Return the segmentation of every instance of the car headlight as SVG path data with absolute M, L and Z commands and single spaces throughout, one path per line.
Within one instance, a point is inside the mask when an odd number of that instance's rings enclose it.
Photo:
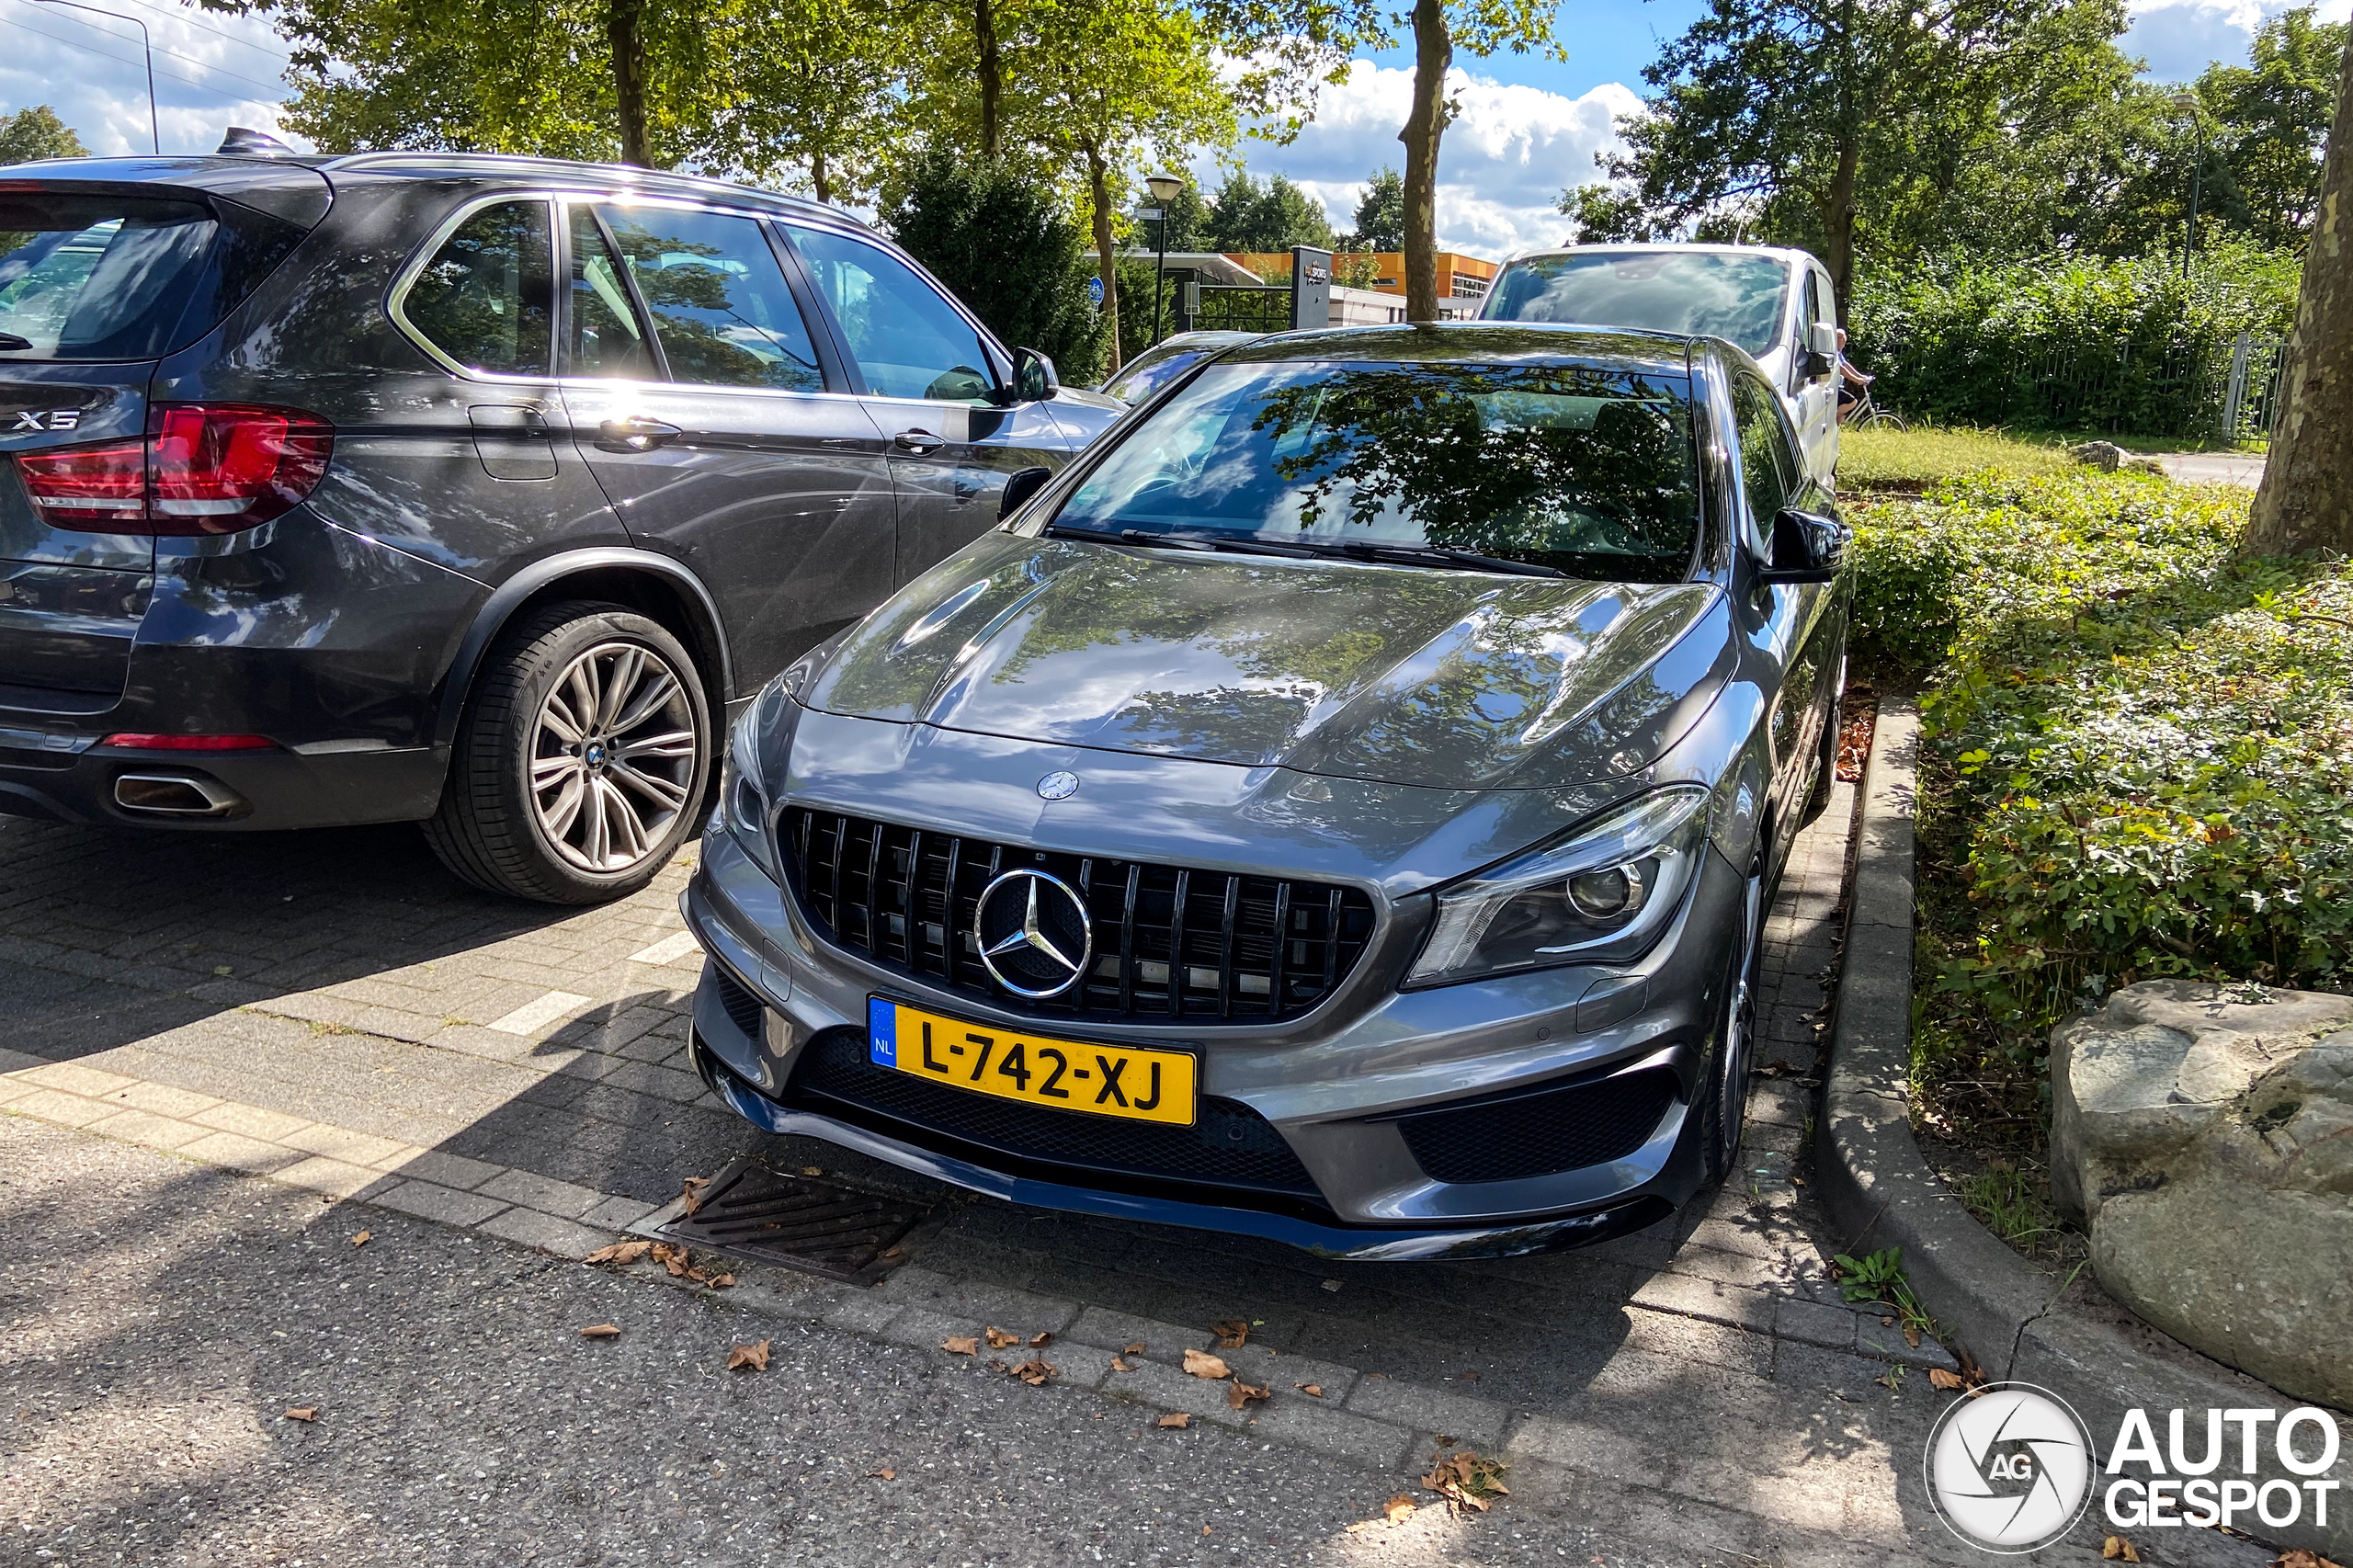
M 719 811 L 723 828 L 770 878 L 782 881 L 767 830 L 767 801 L 760 780 L 756 737 L 763 703 L 755 703 L 733 730 L 722 775 Z
M 1442 890 L 1436 922 L 1405 983 L 1410 986 L 1446 983 L 1521 970 L 1631 959 L 1646 949 L 1671 918 L 1697 873 L 1705 843 L 1710 793 L 1703 785 L 1676 785 L 1654 791 L 1608 811 L 1553 844 Z

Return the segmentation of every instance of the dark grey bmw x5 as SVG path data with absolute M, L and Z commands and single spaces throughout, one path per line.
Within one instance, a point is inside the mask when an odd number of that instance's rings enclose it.
M 772 675 L 995 522 L 1009 478 L 1060 464 L 1118 414 L 1114 401 L 1058 386 L 1050 360 L 1004 346 L 900 251 L 839 211 L 716 181 L 540 160 L 433 153 L 293 158 L 264 139 L 233 134 L 221 156 L 69 160 L 0 170 L 0 810 L 70 821 L 243 830 L 417 820 L 449 867 L 482 887 L 552 902 L 595 902 L 641 887 L 699 824 L 724 721 Z

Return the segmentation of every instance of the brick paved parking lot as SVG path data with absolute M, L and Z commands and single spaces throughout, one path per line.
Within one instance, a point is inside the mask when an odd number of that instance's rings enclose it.
M 1974 1560 L 1934 1521 L 1918 1478 L 1942 1350 L 1841 1301 L 1802 1183 L 1852 793 L 1844 784 L 1798 848 L 1770 924 L 1760 1073 L 1741 1180 L 1676 1221 L 1579 1254 L 1467 1264 L 1336 1265 L 1271 1244 L 1032 1211 L 960 1196 L 909 1264 L 872 1291 L 759 1267 L 723 1295 L 681 1290 L 645 1264 L 618 1277 L 571 1263 L 741 1153 L 898 1192 L 942 1193 L 820 1144 L 764 1139 L 715 1104 L 682 1056 L 699 958 L 674 906 L 688 861 L 624 904 L 574 912 L 505 903 L 455 885 L 406 828 L 271 837 L 137 836 L 0 819 L 0 1233 L 2 1561 L 290 1562 L 332 1538 L 324 1561 L 616 1561 L 1036 1562 L 1327 1561 L 1870 1562 Z M 88 1432 L 172 1427 L 184 1395 L 240 1407 L 220 1471 L 173 1505 L 106 1481 L 116 1458 Z M 1414 1481 L 1445 1442 L 1507 1458 L 1511 1495 L 1494 1514 L 1447 1523 Z M 363 1287 L 376 1304 L 296 1368 L 328 1308 L 362 1301 L 288 1286 L 362 1267 L 347 1237 L 362 1227 L 419 1263 Z M 1080 1471 L 1049 1506 L 991 1508 L 925 1465 L 1000 1471 L 1023 1448 Z M 938 1346 L 989 1324 L 1054 1336 L 1054 1384 L 1034 1391 Z M 573 1457 L 494 1509 L 450 1490 L 461 1457 L 545 1449 Z M 1274 1394 L 1240 1411 L 1180 1364 L 1219 1319 L 1256 1325 L 1233 1368 Z M 596 1404 L 572 1324 L 614 1320 L 628 1388 Z M 353 1448 L 297 1451 L 277 1408 L 320 1388 Z M 778 1361 L 756 1399 L 717 1372 L 726 1342 L 772 1337 Z M 195 1291 L 248 1305 L 208 1316 L 162 1290 L 153 1255 L 174 1250 Z M 2209 1535 L 2148 1561 L 2250 1562 L 2252 1551 Z M 1403 1487 L 1426 1506 L 1415 1520 L 1349 1531 Z M 449 1392 L 488 1358 L 503 1391 L 490 1411 Z M 800 1469 L 801 1487 L 726 1479 L 751 1463 Z M 2090 1531 L 2041 1561 L 2096 1560 Z M 300 1472 L 305 1502 L 258 1503 Z M 370 1381 L 351 1345 L 391 1362 Z M 143 1312 L 164 1326 L 121 1340 Z

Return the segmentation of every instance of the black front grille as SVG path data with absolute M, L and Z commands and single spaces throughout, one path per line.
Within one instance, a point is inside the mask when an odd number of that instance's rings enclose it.
M 722 964 L 714 961 L 710 966 L 715 994 L 724 1013 L 738 1028 L 756 1041 L 761 1039 L 764 1004 Z
M 776 823 L 791 877 L 815 923 L 835 941 L 897 970 L 1016 1012 L 1037 1016 L 1110 1019 L 1273 1020 L 1296 1017 L 1330 994 L 1360 959 L 1374 929 L 1372 901 L 1360 890 L 1322 883 L 1075 856 L 975 840 L 828 812 L 788 807 Z M 1096 955 L 1084 982 L 1059 998 L 1022 998 L 997 983 L 982 962 L 971 928 L 981 894 L 996 875 L 1018 867 L 1046 871 L 1083 892 L 1094 927 Z
M 1654 1068 L 1627 1074 L 1399 1118 L 1400 1131 L 1421 1168 L 1435 1180 L 1450 1183 L 1506 1181 L 1556 1174 L 1624 1158 L 1647 1142 L 1678 1093 L 1677 1077 L 1667 1069 Z
M 1236 1101 L 1204 1096 L 1194 1127 L 1182 1127 L 1037 1108 L 935 1083 L 872 1063 L 864 1034 L 854 1029 L 834 1029 L 812 1039 L 785 1089 L 785 1103 L 930 1147 L 949 1139 L 990 1165 L 1066 1167 L 1091 1178 L 1104 1174 L 1321 1199 L 1313 1181 L 1278 1131 L 1250 1108 Z

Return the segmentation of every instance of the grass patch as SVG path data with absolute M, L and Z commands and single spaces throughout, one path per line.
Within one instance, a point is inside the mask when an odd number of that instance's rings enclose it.
M 1867 491 L 1876 488 L 1917 488 L 1979 470 L 1995 468 L 2017 473 L 2055 473 L 2076 466 L 2055 437 L 2022 436 L 2000 430 L 1963 426 L 1926 426 L 1904 431 L 1881 427 L 1842 431 L 1837 472 L 1841 487 Z

